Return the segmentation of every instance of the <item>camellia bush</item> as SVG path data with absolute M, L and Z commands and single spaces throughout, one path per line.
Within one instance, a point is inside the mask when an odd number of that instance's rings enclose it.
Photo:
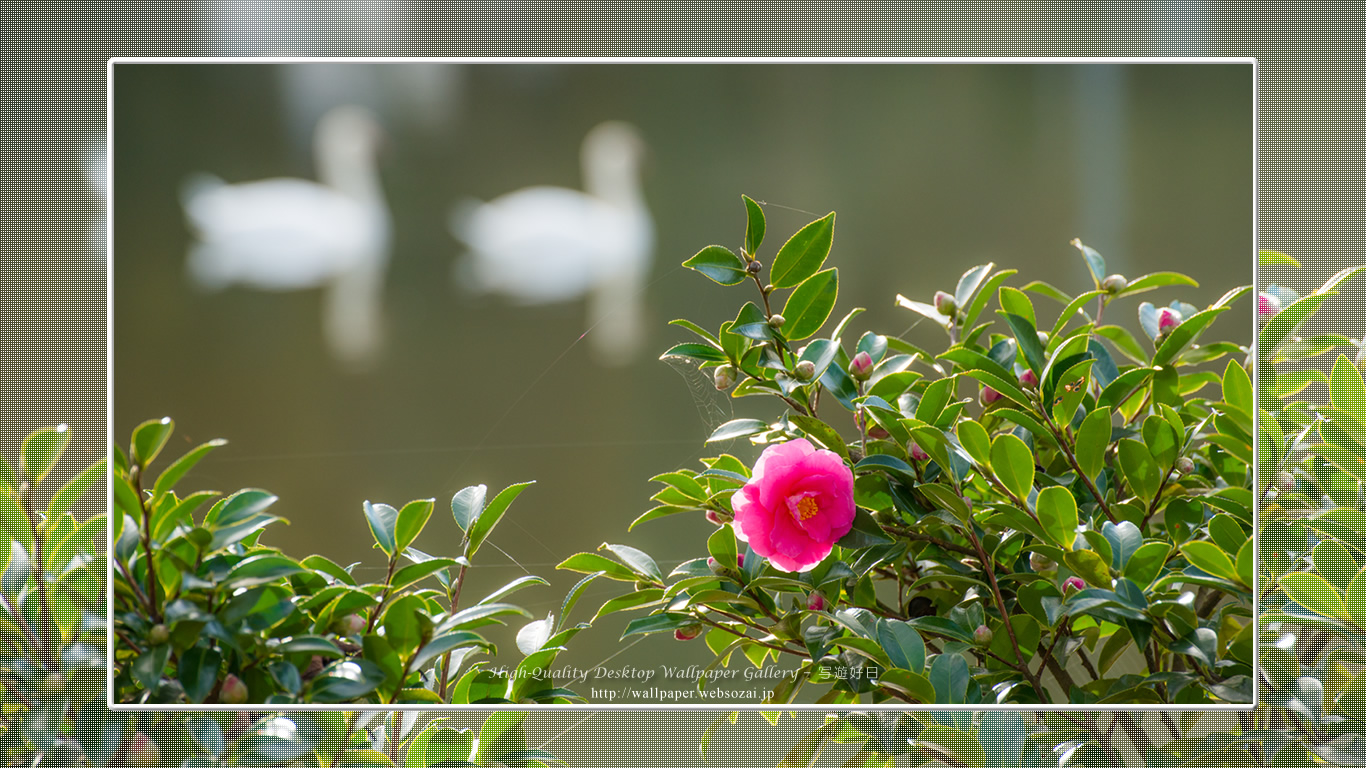
M 953 766 L 1210 767 L 1366 766 L 1366 680 L 1361 673 L 1366 667 L 1366 434 L 1366 341 L 1331 333 L 1301 335 L 1301 330 L 1345 282 L 1366 269 L 1346 268 L 1304 296 L 1287 286 L 1270 285 L 1259 296 L 1257 341 L 1259 436 L 1256 493 L 1259 503 L 1259 706 L 1251 711 L 1114 712 L 853 712 L 834 714 L 796 743 L 781 765 L 812 765 L 824 755 L 835 755 L 847 765 L 870 766 L 941 764 Z M 720 717 L 699 741 L 705 758 L 715 734 L 740 722 L 738 712 Z M 1298 267 L 1291 257 L 1270 251 L 1262 253 L 1263 265 Z M 777 713 L 764 713 L 776 725 Z
M 753 666 L 788 664 L 764 702 L 959 704 L 1251 703 L 1253 696 L 1253 616 L 1254 400 L 1250 349 L 1233 342 L 1206 340 L 1207 333 L 1252 287 L 1234 287 L 1203 308 L 1177 300 L 1162 306 L 1135 297 L 1197 285 L 1187 276 L 1164 271 L 1128 279 L 1108 272 L 1099 252 L 1073 240 L 1093 288 L 1075 296 L 1039 280 L 1012 287 L 1015 271 L 988 264 L 969 269 L 954 287 L 917 300 L 897 295 L 898 304 L 944 329 L 946 348 L 932 352 L 891 335 L 856 331 L 857 307 L 829 328 L 838 293 L 838 268 L 825 266 L 833 241 L 834 213 L 803 226 L 770 257 L 764 255 L 765 216 L 746 196 L 747 225 L 739 252 L 713 244 L 683 264 L 736 293 L 737 315 L 712 331 L 684 318 L 672 323 L 696 336 L 663 354 L 691 360 L 734 398 L 774 397 L 786 410 L 774 421 L 740 417 L 718 427 L 707 443 L 753 443 L 757 456 L 743 446 L 657 477 L 656 505 L 630 527 L 672 514 L 703 515 L 717 527 L 695 557 L 665 574 L 648 552 L 620 545 L 571 556 L 560 567 L 632 583 L 635 591 L 609 601 L 597 615 L 640 610 L 624 634 L 669 633 L 680 641 L 703 637 L 721 667 L 742 655 Z M 1269 327 L 1280 327 L 1301 310 L 1262 302 Z M 1136 316 L 1145 339 L 1113 321 Z
M 161 704 L 426 703 L 432 704 L 570 702 L 580 698 L 572 691 L 554 686 L 544 672 L 583 625 L 565 626 L 553 616 L 527 624 L 516 637 L 523 656 L 512 674 L 498 675 L 484 669 L 497 648 L 478 630 L 513 617 L 533 618 L 527 610 L 505 599 L 518 590 L 548 582 L 533 575 L 522 576 L 471 604 L 462 604 L 462 588 L 473 557 L 528 483 L 513 485 L 488 500 L 485 485 L 467 487 L 453 496 L 450 510 L 464 534 L 460 552 L 452 557 L 436 557 L 413 546 L 435 509 L 434 499 L 412 501 L 399 508 L 367 501 L 362 507 L 367 525 L 387 564 L 382 582 L 360 583 L 349 568 L 317 554 L 297 560 L 262 542 L 265 531 L 283 520 L 268 511 L 277 497 L 255 488 L 227 495 L 201 490 L 181 496 L 173 489 L 187 472 L 222 441 L 202 444 L 154 475 L 148 471 L 173 432 L 171 419 L 147 421 L 134 430 L 128 454 L 116 448 L 114 472 L 114 681 L 116 702 Z

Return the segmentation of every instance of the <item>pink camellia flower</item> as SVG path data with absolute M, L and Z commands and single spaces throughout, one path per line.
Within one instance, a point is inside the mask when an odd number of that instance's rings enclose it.
M 1065 594 L 1074 589 L 1079 591 L 1085 588 L 1085 583 L 1080 577 L 1073 576 L 1065 580 L 1063 586 L 1064 595 Z
M 1280 299 L 1275 295 L 1265 292 L 1260 292 L 1258 298 L 1258 316 L 1262 319 L 1268 319 L 1279 313 L 1282 307 Z
M 865 351 L 860 351 L 851 359 L 849 373 L 855 379 L 861 381 L 866 380 L 871 374 L 873 367 L 873 362 L 870 355 Z
M 855 514 L 852 472 L 834 452 L 815 448 L 804 437 L 767 447 L 756 462 L 751 480 L 732 497 L 736 538 L 748 542 L 758 555 L 767 559 L 774 567 L 787 572 L 804 572 L 810 570 L 830 553 L 835 543 L 851 530 Z
M 1163 307 L 1158 312 L 1158 333 L 1163 335 L 1180 324 L 1182 318 L 1180 312 L 1175 309 L 1168 307 Z
M 1033 388 L 1037 386 L 1039 382 L 1037 375 L 1035 374 L 1033 370 L 1025 370 L 1019 377 L 1019 381 L 1021 385 L 1027 388 Z
M 980 394 L 980 401 L 985 406 L 998 401 L 1004 397 L 1000 393 L 988 386 L 982 386 Z

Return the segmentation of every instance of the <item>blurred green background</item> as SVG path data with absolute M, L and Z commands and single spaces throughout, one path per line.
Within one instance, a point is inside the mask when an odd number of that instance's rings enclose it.
M 854 305 L 869 308 L 852 326 L 854 336 L 870 328 L 942 350 L 942 334 L 893 304 L 897 292 L 924 302 L 971 266 L 989 261 L 1020 270 L 1012 285 L 1040 278 L 1074 294 L 1090 284 L 1079 253 L 1067 243 L 1076 236 L 1106 255 L 1113 273 L 1183 270 L 1202 285 L 1156 295 L 1204 306 L 1252 277 L 1252 69 L 1247 64 L 332 64 L 303 78 L 285 64 L 116 64 L 113 87 L 114 435 L 121 443 L 141 420 L 170 414 L 179 426 L 171 452 L 217 436 L 230 440 L 182 483 L 185 489 L 263 487 L 281 496 L 276 510 L 293 522 L 265 539 L 297 557 L 316 552 L 383 576 L 360 510 L 363 499 L 393 503 L 435 496 L 441 510 L 464 485 L 539 481 L 514 506 L 477 562 L 465 594 L 480 596 L 529 569 L 553 583 L 518 595 L 534 611 L 554 611 L 577 576 L 552 570 L 566 555 L 610 541 L 646 549 L 666 568 L 705 553 L 706 521 L 679 515 L 625 533 L 628 522 L 651 506 L 649 477 L 727 450 L 750 462 L 758 452 L 746 444 L 703 446 L 712 427 L 733 416 L 777 416 L 770 403 L 719 396 L 705 378 L 655 359 L 688 333 L 666 322 L 683 316 L 714 329 L 755 292 L 719 286 L 677 265 L 708 243 L 738 246 L 744 231 L 741 192 L 768 204 L 767 257 L 799 226 L 832 210 L 839 212 L 829 265 L 842 269 L 838 317 Z M 193 241 L 178 196 L 192 173 L 210 172 L 231 183 L 278 176 L 313 178 L 311 123 L 328 105 L 364 104 L 378 115 L 388 137 L 379 164 L 394 229 L 383 300 L 387 326 L 380 364 L 358 372 L 329 356 L 320 328 L 321 291 L 269 293 L 239 287 L 205 294 L 187 279 L 186 256 Z M 602 366 L 579 338 L 589 326 L 583 302 L 528 307 L 457 290 L 450 269 L 466 252 L 445 226 L 452 204 L 540 184 L 580 188 L 579 143 L 590 127 L 609 118 L 636 125 L 651 150 L 643 184 L 657 234 L 653 265 L 645 293 L 645 350 L 626 367 Z M 708 663 L 707 648 L 657 635 L 630 646 L 616 642 L 627 616 L 617 616 L 578 636 L 561 661 L 575 667 Z M 461 535 L 448 514 L 437 514 L 416 545 L 433 554 L 454 554 Z M 1251 307 L 1246 314 L 1221 320 L 1214 333 L 1246 344 L 1251 338 Z M 585 619 L 619 584 L 592 585 L 572 618 Z M 1115 313 L 1136 332 L 1136 300 Z M 1040 314 L 1052 320 L 1058 308 L 1039 298 Z

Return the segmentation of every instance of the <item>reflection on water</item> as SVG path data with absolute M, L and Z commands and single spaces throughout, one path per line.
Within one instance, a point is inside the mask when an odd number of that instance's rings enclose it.
M 456 276 L 470 289 L 501 294 L 525 305 L 588 298 L 588 344 L 602 361 L 614 366 L 630 362 L 640 350 L 644 317 L 641 304 L 654 244 L 654 227 L 641 190 L 640 165 L 645 146 L 636 129 L 627 123 L 607 122 L 594 127 L 584 140 L 581 156 L 584 191 L 545 186 L 528 187 L 483 204 L 466 200 L 452 213 L 451 232 L 469 246 L 469 253 L 456 264 Z
M 1157 296 L 1203 306 L 1251 277 L 1251 78 L 1246 65 L 1122 66 L 1122 130 L 1082 110 L 1110 109 L 1080 86 L 1085 65 L 465 65 L 436 121 L 412 116 L 408 97 L 355 95 L 380 121 L 388 138 L 377 169 L 392 222 L 388 261 L 373 298 L 388 320 L 381 359 L 368 370 L 338 365 L 318 325 L 327 308 L 327 289 L 266 292 L 238 284 L 207 294 L 186 284 L 186 256 L 200 237 L 188 230 L 177 193 L 188 176 L 210 170 L 230 185 L 280 177 L 332 183 L 294 148 L 282 64 L 118 64 L 114 108 L 114 430 L 120 441 L 143 419 L 171 414 L 179 425 L 170 456 L 215 436 L 231 441 L 186 477 L 184 489 L 262 487 L 279 495 L 278 512 L 293 522 L 268 541 L 299 556 L 315 552 L 367 569 L 379 567 L 360 508 L 365 499 L 393 504 L 434 496 L 443 507 L 460 487 L 484 482 L 493 490 L 534 478 L 478 557 L 465 588 L 474 600 L 530 570 L 553 583 L 520 594 L 538 617 L 555 610 L 576 577 L 553 570 L 568 554 L 612 541 L 649 551 L 665 570 L 703 553 L 709 526 L 699 515 L 666 517 L 626 533 L 627 523 L 650 507 L 650 477 L 725 451 L 751 462 L 758 453 L 745 443 L 702 445 L 712 426 L 731 415 L 770 419 L 780 412 L 759 398 L 730 400 L 692 372 L 683 378 L 655 356 L 688 335 L 666 323 L 682 316 L 714 329 L 754 295 L 753 286 L 722 287 L 676 266 L 708 243 L 738 246 L 745 227 L 741 192 L 767 203 L 768 231 L 761 259 L 812 218 L 838 211 L 831 265 L 840 267 L 840 311 L 866 306 L 847 333 L 890 332 L 932 349 L 943 349 L 943 335 L 893 303 L 897 293 L 924 302 L 971 266 L 989 261 L 1020 270 L 1015 286 L 1038 278 L 1075 294 L 1091 285 L 1071 238 L 1093 245 L 1128 277 L 1159 270 L 1187 271 L 1203 285 Z M 595 193 L 578 157 L 585 135 L 608 119 L 631 123 L 652 151 L 643 190 L 656 238 L 654 269 L 640 293 L 639 355 L 613 368 L 591 352 L 591 310 L 582 300 L 532 304 L 497 294 L 470 296 L 451 285 L 451 263 L 478 263 L 448 228 L 452 200 L 486 200 L 537 185 Z M 651 637 L 636 645 L 616 643 L 629 614 L 618 614 L 576 637 L 562 662 L 586 669 L 614 654 L 611 664 L 708 663 L 704 645 Z M 405 74 L 347 62 L 331 80 L 344 100 L 344 83 L 381 82 L 380 93 L 404 88 Z M 449 555 L 462 536 L 450 515 L 437 514 L 416 544 L 423 551 Z M 593 582 L 569 620 L 582 620 L 619 585 Z M 1247 343 L 1253 324 L 1223 318 L 1213 332 Z M 1122 154 L 1101 173 L 1083 173 L 1085 152 Z M 1137 332 L 1136 303 L 1115 305 L 1114 318 Z M 837 407 L 821 413 L 848 435 L 853 427 Z M 1060 308 L 1040 298 L 1037 311 L 1051 321 Z
M 182 197 L 186 215 L 198 239 L 188 253 L 188 274 L 198 287 L 215 291 L 234 284 L 270 291 L 324 288 L 323 335 L 332 354 L 346 363 L 361 365 L 372 362 L 380 350 L 383 279 L 389 256 L 389 217 L 375 166 L 375 154 L 381 131 L 369 113 L 356 107 L 336 107 L 320 120 L 314 142 L 319 182 L 284 178 L 227 185 L 213 176 L 197 175 L 185 185 Z

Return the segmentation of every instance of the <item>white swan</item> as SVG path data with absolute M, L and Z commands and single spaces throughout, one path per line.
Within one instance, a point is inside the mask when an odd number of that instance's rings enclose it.
M 381 133 L 372 115 L 358 107 L 349 106 L 333 109 L 319 121 L 314 143 L 318 182 L 284 178 L 229 185 L 209 176 L 198 176 L 187 182 L 181 198 L 188 220 L 199 239 L 189 254 L 188 267 L 192 280 L 211 291 L 235 284 L 273 292 L 325 287 L 323 328 L 326 341 L 336 357 L 350 364 L 365 364 L 374 360 L 382 341 L 381 312 L 384 273 L 389 258 L 390 224 L 375 165 L 375 154 Z
M 534 304 L 571 300 L 587 295 L 589 304 L 589 341 L 598 357 L 607 364 L 623 364 L 632 360 L 642 341 L 642 295 L 654 245 L 653 224 L 642 194 L 639 172 L 645 145 L 632 125 L 609 121 L 590 130 L 583 143 L 581 153 L 584 192 L 559 187 L 537 186 L 515 191 L 487 203 L 468 201 L 456 207 L 450 222 L 453 234 L 469 246 L 469 257 L 456 263 L 456 278 L 475 290 L 499 293 L 521 303 Z

